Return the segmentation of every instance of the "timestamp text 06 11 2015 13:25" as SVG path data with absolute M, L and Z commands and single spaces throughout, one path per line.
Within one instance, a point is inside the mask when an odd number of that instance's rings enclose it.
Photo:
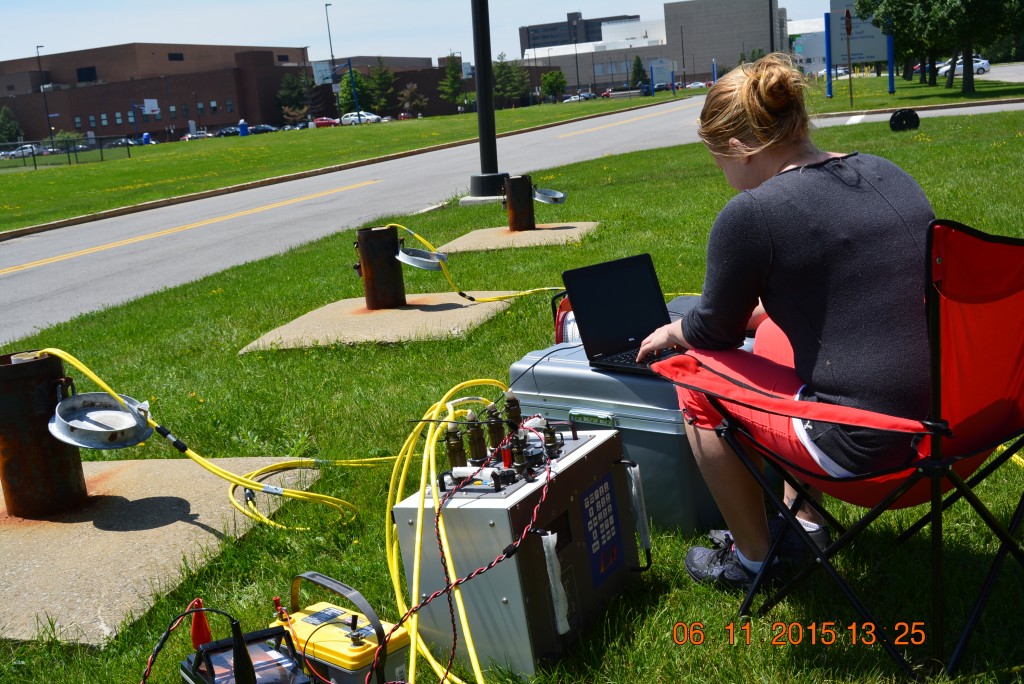
M 730 646 L 747 645 L 754 643 L 767 643 L 773 646 L 795 646 L 803 644 L 828 647 L 843 642 L 855 645 L 871 646 L 878 642 L 878 636 L 885 628 L 870 622 L 857 622 L 846 624 L 830 621 L 804 623 L 798 622 L 773 622 L 768 634 L 758 634 L 750 621 L 738 623 L 728 622 L 719 631 L 708 627 L 702 622 L 676 622 L 673 626 L 672 640 L 678 645 L 702 646 L 709 639 L 717 638 L 726 639 Z M 888 632 L 891 636 L 893 644 L 897 646 L 923 645 L 927 639 L 923 622 L 896 622 Z

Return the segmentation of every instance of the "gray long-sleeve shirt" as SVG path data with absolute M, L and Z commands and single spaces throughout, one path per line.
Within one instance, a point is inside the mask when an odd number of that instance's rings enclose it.
M 934 214 L 921 188 L 911 177 L 889 161 L 872 155 L 854 154 L 780 173 L 754 189 L 737 194 L 718 215 L 709 237 L 706 278 L 700 304 L 683 319 L 683 336 L 696 348 L 727 349 L 741 345 L 748 319 L 760 297 L 770 318 L 785 332 L 794 349 L 796 372 L 806 386 L 803 398 L 916 418 L 927 417 L 930 393 L 927 332 L 924 302 L 926 233 Z M 823 424 L 812 424 L 808 434 L 835 462 L 852 472 L 904 462 L 909 456 L 909 436 Z

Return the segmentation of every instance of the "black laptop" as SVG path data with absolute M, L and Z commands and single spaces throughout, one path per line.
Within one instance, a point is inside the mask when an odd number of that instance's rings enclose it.
M 650 255 L 645 253 L 563 272 L 563 281 L 583 345 L 591 366 L 615 371 L 652 374 L 648 364 L 667 358 L 677 352 L 661 353 L 656 357 L 649 356 L 637 364 L 636 358 L 641 342 L 655 329 L 670 322 L 671 318 Z

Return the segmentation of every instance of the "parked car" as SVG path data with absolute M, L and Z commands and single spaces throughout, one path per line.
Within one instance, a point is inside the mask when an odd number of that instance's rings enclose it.
M 670 87 L 668 83 L 661 82 L 654 85 L 654 91 L 657 92 L 667 91 Z
M 842 77 L 848 75 L 848 71 L 845 67 L 837 66 L 838 67 L 833 67 L 832 71 L 833 77 Z M 826 67 L 817 72 L 819 77 L 827 77 L 829 71 Z
M 316 128 L 338 126 L 340 120 L 329 117 L 318 117 L 312 122 Z
M 562 102 L 564 103 L 575 102 L 579 102 L 583 99 L 578 95 L 573 95 L 571 96 L 567 96 L 563 98 Z
M 597 95 L 591 92 L 582 92 L 578 95 L 581 99 L 586 100 L 596 99 Z
M 973 72 L 979 75 L 983 74 L 991 69 L 989 61 L 982 58 L 973 58 Z M 961 76 L 963 72 L 963 59 L 957 61 L 955 69 L 954 76 Z M 949 63 L 938 69 L 938 76 L 943 77 L 947 77 L 950 67 Z
M 936 71 L 948 66 L 951 62 L 951 57 L 945 60 L 936 64 Z M 915 74 L 920 74 L 922 64 L 915 64 L 915 65 L 913 70 Z M 987 61 L 983 56 L 978 54 L 974 54 L 973 57 L 974 60 L 982 60 Z M 958 61 L 962 62 L 962 57 Z
M 107 140 L 103 143 L 103 147 L 106 148 L 119 147 L 134 146 L 135 142 L 131 139 L 124 137 Z
M 200 139 L 213 138 L 214 136 L 206 131 L 202 130 L 195 133 L 187 133 L 181 137 L 181 141 L 195 140 Z
M 695 81 L 686 85 L 686 89 L 695 89 L 707 87 L 707 84 L 704 82 L 699 82 Z
M 239 136 L 239 128 L 236 126 L 227 126 L 218 130 L 214 135 L 217 137 Z
M 49 154 L 49 151 L 43 146 L 31 144 L 26 144 L 18 147 L 9 153 L 8 158 L 25 158 L 33 156 L 44 156 Z
M 349 125 L 365 123 L 381 123 L 381 117 L 366 111 L 345 113 L 340 120 L 340 125 Z
M 278 128 L 271 125 L 263 124 L 258 124 L 250 127 L 250 134 L 261 134 L 266 133 L 275 132 L 279 130 Z

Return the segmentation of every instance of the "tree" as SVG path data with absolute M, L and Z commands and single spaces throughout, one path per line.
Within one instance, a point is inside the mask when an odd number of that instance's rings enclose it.
M 289 73 L 282 78 L 280 87 L 275 98 L 282 111 L 283 118 L 290 124 L 307 119 L 309 101 L 307 96 L 306 83 L 297 75 Z
M 6 105 L 0 108 L 0 142 L 16 142 L 23 137 L 23 132 L 13 113 Z
M 974 75 L 970 66 L 975 46 L 991 43 L 999 38 L 1019 31 L 1021 26 L 1020 0 L 947 0 L 931 3 L 909 3 L 902 0 L 857 0 L 855 8 L 859 17 L 867 18 L 884 33 L 893 35 L 895 43 L 908 53 L 925 55 L 926 59 L 920 62 L 924 71 L 926 63 L 930 65 L 929 84 L 935 85 L 934 54 L 953 52 L 954 59 L 958 53 L 966 56 L 961 89 L 966 94 L 974 92 Z M 954 67 L 946 77 L 947 87 L 952 87 Z
M 510 104 L 518 100 L 529 92 L 529 79 L 528 72 L 520 66 L 516 60 L 505 62 L 505 53 L 499 53 L 497 60 L 493 65 L 493 72 L 495 85 L 494 90 L 495 99 Z
M 560 69 L 556 71 L 549 71 L 543 74 L 541 80 L 541 89 L 542 95 L 546 98 L 550 97 L 557 102 L 566 90 L 567 85 L 567 81 L 564 74 Z
M 360 110 L 366 111 L 374 100 L 370 82 L 360 73 L 353 69 L 349 69 L 340 75 L 339 82 L 340 90 L 338 97 L 342 111 L 338 114 Z M 355 90 L 355 96 L 353 92 L 353 82 Z M 356 100 L 358 98 L 358 107 Z
M 395 93 L 394 86 L 397 76 L 385 66 L 382 57 L 378 56 L 377 63 L 370 71 L 368 79 L 370 84 L 370 105 L 373 111 L 378 114 L 393 110 Z
M 309 117 L 309 109 L 304 106 L 298 109 L 293 109 L 289 107 L 283 107 L 282 110 L 283 119 L 288 124 L 295 124 L 302 121 L 306 121 Z
M 443 100 L 451 103 L 456 106 L 461 102 L 463 94 L 462 91 L 462 78 L 461 61 L 456 59 L 453 53 L 448 56 L 444 76 L 438 86 L 439 97 Z
M 409 114 L 420 113 L 426 108 L 429 99 L 419 91 L 416 83 L 408 83 L 405 89 L 398 93 L 398 97 L 399 105 L 403 111 Z
M 645 84 L 649 84 L 649 79 L 643 63 L 639 55 L 636 55 L 632 63 L 630 85 L 632 87 L 639 86 Z

